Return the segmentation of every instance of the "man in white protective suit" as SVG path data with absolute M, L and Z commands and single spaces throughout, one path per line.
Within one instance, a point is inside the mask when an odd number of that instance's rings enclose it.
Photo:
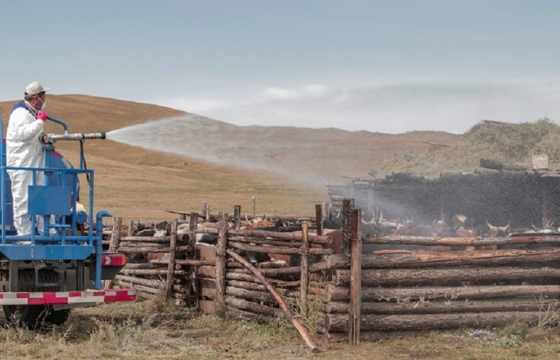
M 6 137 L 6 165 L 10 167 L 33 168 L 43 168 L 45 163 L 45 155 L 42 149 L 42 145 L 39 140 L 39 136 L 43 131 L 47 115 L 44 111 L 46 106 L 46 92 L 50 88 L 44 88 L 39 82 L 33 82 L 27 86 L 25 90 L 24 99 L 13 106 L 8 125 Z M 13 202 L 14 225 L 17 231 L 17 235 L 29 235 L 33 232 L 31 218 L 28 212 L 28 186 L 33 184 L 33 171 L 17 170 L 7 170 L 10 178 Z M 39 171 L 36 175 L 36 185 L 44 184 L 44 173 Z M 42 216 L 37 216 L 37 228 L 41 234 L 43 231 L 43 220 Z

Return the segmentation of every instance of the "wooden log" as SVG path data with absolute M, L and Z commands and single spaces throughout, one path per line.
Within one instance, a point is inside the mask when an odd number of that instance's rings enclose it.
M 171 251 L 170 247 L 124 247 L 120 246 L 118 250 L 119 252 L 130 253 L 168 253 Z M 183 252 L 187 251 L 191 248 L 188 246 L 182 245 L 184 246 L 176 246 L 175 249 L 176 252 Z
M 121 241 L 120 243 L 120 247 L 126 248 L 130 247 L 132 248 L 137 247 L 152 248 L 156 249 L 165 248 L 169 248 L 169 241 L 159 243 L 153 242 L 155 243 L 145 242 L 137 242 L 125 241 Z
M 307 346 L 315 353 L 319 352 L 319 350 L 309 335 L 307 331 L 296 318 L 294 318 L 281 296 L 277 292 L 267 281 L 263 275 L 254 267 L 247 261 L 240 256 L 232 250 L 227 250 L 227 253 L 237 261 L 243 264 L 249 270 L 260 280 L 262 284 L 266 286 L 268 290 L 273 296 L 279 304 L 281 308 L 285 315 L 298 331 L 304 340 Z
M 215 263 L 216 257 L 216 247 L 212 245 L 200 244 L 196 244 L 195 247 L 195 255 L 196 259 L 208 261 L 213 262 Z
M 518 311 L 557 311 L 560 307 L 559 301 L 555 299 L 520 299 L 512 298 L 510 299 L 486 300 L 469 300 L 425 301 L 393 302 L 363 302 L 361 308 L 361 314 L 428 314 L 451 313 L 479 312 Z M 346 302 L 328 302 L 325 308 L 325 313 L 333 313 L 348 314 L 350 305 Z
M 362 329 L 365 331 L 400 331 L 446 329 L 453 329 L 457 328 L 502 326 L 518 322 L 529 325 L 533 324 L 537 324 L 542 316 L 541 312 L 492 312 L 490 313 L 471 313 L 449 314 L 433 314 L 429 316 L 423 315 L 362 315 L 361 322 Z M 324 324 L 327 332 L 346 332 L 348 329 L 348 316 L 343 314 L 326 314 Z
M 145 247 L 128 247 L 121 246 L 118 250 L 119 252 L 130 253 L 142 253 L 140 254 L 148 253 L 168 253 L 170 250 L 169 246 L 163 247 L 151 247 L 153 246 Z
M 140 278 L 132 276 L 120 275 L 119 274 L 115 276 L 115 279 L 133 284 L 137 284 L 159 289 L 165 289 L 166 284 L 162 281 L 149 279 Z
M 178 293 L 183 293 L 188 294 L 189 292 L 189 287 L 185 285 L 178 284 L 174 284 L 172 287 L 173 292 Z
M 362 215 L 360 209 L 353 209 L 352 213 L 351 224 L 350 252 L 350 301 L 349 308 L 348 331 L 348 343 L 352 345 L 356 345 L 360 343 L 361 314 L 362 282 L 362 241 L 361 227 Z
M 251 312 L 258 314 L 262 314 L 270 316 L 278 316 L 283 312 L 279 309 L 263 305 L 250 301 L 229 296 L 225 296 L 225 303 L 230 306 L 234 307 L 234 308 Z
M 238 236 L 233 236 L 229 235 L 227 239 L 231 242 L 245 243 L 255 245 L 263 245 L 284 248 L 297 248 L 297 249 L 301 248 L 301 241 L 280 241 L 263 238 L 246 237 Z M 321 249 L 325 245 L 319 244 L 310 244 L 310 247 L 315 248 Z
M 168 268 L 167 275 L 167 284 L 165 294 L 166 294 L 166 298 L 170 298 L 172 294 L 175 270 L 176 271 L 175 267 L 176 255 L 176 243 L 177 235 L 178 221 L 176 218 L 172 223 L 170 239 L 170 247 Z
M 379 236 L 366 234 L 363 238 L 363 244 L 396 245 L 410 245 L 415 246 L 419 245 L 432 246 L 462 246 L 507 245 L 536 244 L 556 244 L 560 243 L 560 236 L 550 234 L 529 233 L 525 234 L 514 234 L 507 237 L 494 237 L 490 238 L 470 237 L 444 237 L 446 238 L 417 236 L 399 235 Z
M 281 268 L 283 268 L 287 267 L 286 263 L 282 261 L 265 261 L 257 264 L 257 267 L 260 269 Z
M 152 263 L 127 263 L 124 267 L 124 269 L 161 269 L 162 267 Z
M 215 277 L 216 281 L 216 300 L 219 306 L 223 306 L 225 303 L 225 288 L 226 266 L 226 251 L 228 243 L 227 232 L 228 225 L 227 222 L 227 214 L 220 213 L 218 225 L 218 238 L 216 248 L 216 265 L 215 267 L 216 273 Z
M 175 302 L 175 306 L 181 307 L 185 307 L 187 304 L 187 302 L 185 300 L 181 299 L 176 299 Z
M 263 302 L 270 303 L 274 301 L 274 297 L 267 291 L 263 291 L 249 290 L 232 286 L 226 286 L 226 295 L 232 296 L 238 298 L 254 301 L 262 304 Z
M 253 283 L 260 283 L 259 279 L 255 276 L 250 274 L 240 273 L 236 273 L 228 272 L 226 275 L 226 279 L 231 280 L 236 280 Z M 273 285 L 280 288 L 288 288 L 293 287 L 300 288 L 300 281 L 288 281 L 273 279 L 267 279 L 268 282 Z
M 307 299 L 309 283 L 309 253 L 308 228 L 308 224 L 304 223 L 302 226 L 302 231 L 303 235 L 301 249 L 300 251 L 301 255 L 301 267 L 300 280 L 301 284 L 300 289 L 300 310 L 302 313 L 301 315 L 305 317 L 307 313 Z
M 293 274 L 300 274 L 302 269 L 298 266 L 291 266 L 293 267 L 274 268 L 270 268 L 258 269 L 262 274 L 268 276 L 279 276 Z M 322 262 L 309 265 L 309 272 L 317 272 L 322 271 L 328 269 L 328 262 Z M 236 272 L 247 273 L 247 270 L 243 269 L 239 269 L 240 265 L 239 263 L 229 262 L 227 265 L 231 272 Z
M 186 220 L 186 216 L 189 214 L 186 212 L 177 211 L 169 210 L 164 210 L 167 212 L 174 214 L 178 214 L 179 216 L 179 220 Z
M 226 286 L 229 286 L 236 287 L 248 290 L 263 291 L 267 291 L 266 287 L 263 285 L 259 283 L 251 282 L 247 281 L 231 280 L 227 280 L 226 282 Z
M 159 298 L 160 296 L 161 295 L 157 295 L 141 291 L 137 291 L 137 297 L 150 300 L 155 300 Z
M 163 275 L 167 276 L 168 272 L 167 273 L 168 270 L 163 268 L 161 269 L 124 269 L 124 268 L 119 272 L 126 275 Z M 187 272 L 183 270 L 175 270 L 173 275 L 177 275 L 182 276 L 187 274 Z
M 198 279 L 198 283 L 199 297 L 202 299 L 209 299 L 214 300 L 216 297 L 216 284 L 215 280 L 211 279 L 200 278 Z
M 199 276 L 209 278 L 215 278 L 216 274 L 216 267 L 214 266 L 201 266 L 197 268 L 196 267 L 196 272 L 197 276 Z
M 154 288 L 147 286 L 129 283 L 129 282 L 119 280 L 119 281 L 121 285 L 135 288 L 138 291 L 155 295 L 164 296 L 165 296 L 165 291 L 164 289 Z
M 294 266 L 292 267 L 276 268 L 258 269 L 264 275 L 273 277 L 274 276 L 279 276 L 291 274 L 298 274 L 302 271 L 299 266 Z M 250 271 L 243 268 L 241 264 L 237 262 L 228 262 L 228 272 L 250 273 Z
M 552 249 L 534 249 L 530 250 L 526 249 L 508 250 L 480 250 L 457 252 L 404 251 L 388 250 L 367 255 L 365 253 L 362 258 L 362 268 L 384 268 L 405 267 L 409 268 L 439 266 L 493 266 L 556 261 L 560 260 L 560 248 Z M 327 261 L 329 268 L 349 268 L 350 264 L 349 257 L 343 254 L 327 255 Z
M 230 241 L 228 245 L 234 248 L 252 252 L 261 253 L 284 254 L 300 254 L 302 249 L 298 248 L 278 247 L 253 245 Z M 333 249 L 311 248 L 309 250 L 309 254 L 320 255 L 328 255 L 333 254 Z
M 234 221 L 234 227 L 237 231 L 238 230 L 241 228 L 241 206 L 239 205 L 235 205 L 234 208 L 234 213 L 233 217 Z
M 187 298 L 187 294 L 183 293 L 172 292 L 171 298 L 178 299 L 185 299 Z
M 140 242 L 140 243 L 144 242 L 152 244 L 165 243 L 169 243 L 170 241 L 171 236 L 156 237 L 150 236 L 127 236 L 121 238 L 122 243 L 123 242 L 127 242 L 134 243 Z
M 263 292 L 267 292 L 267 288 L 263 285 L 259 283 L 255 283 L 251 282 L 234 280 L 227 280 L 226 287 L 228 286 L 242 289 L 247 290 Z M 287 289 L 285 288 L 278 288 L 280 289 L 275 289 L 277 290 L 279 294 L 283 295 L 287 294 Z
M 114 252 L 116 252 L 119 246 L 120 240 L 121 240 L 121 236 L 122 218 L 120 217 L 114 217 L 113 222 L 113 229 L 110 240 L 109 245 L 109 251 Z M 111 285 L 111 281 L 109 280 L 105 280 L 103 285 L 104 289 L 110 289 Z
M 233 235 L 247 237 L 258 237 L 265 238 L 267 237 L 273 239 L 290 241 L 297 240 L 302 241 L 302 232 L 279 232 L 259 230 L 230 230 L 228 235 Z M 332 239 L 328 236 L 318 236 L 313 234 L 309 234 L 309 241 L 310 243 L 327 245 L 331 243 Z
M 189 234 L 188 232 L 189 240 L 189 244 L 194 247 L 196 246 L 196 230 L 198 227 L 198 216 L 199 214 L 195 212 L 191 212 L 189 220 Z
M 453 299 L 469 300 L 474 299 L 483 299 L 505 297 L 534 297 L 538 298 L 542 295 L 551 298 L 560 296 L 560 285 L 512 285 L 510 286 L 483 286 L 461 287 L 441 287 L 419 288 L 378 288 L 364 287 L 362 290 L 362 301 L 416 301 L 422 299 L 426 301 L 430 300 Z M 326 285 L 326 301 L 349 301 L 349 289 L 344 287 L 339 287 L 332 285 Z
M 121 236 L 122 218 L 120 217 L 114 217 L 113 224 L 113 229 L 109 245 L 109 251 L 113 252 L 117 251 L 118 247 L 119 247 L 119 243 L 121 240 Z
M 518 280 L 552 278 L 560 278 L 560 268 L 547 267 L 533 268 L 507 267 L 465 267 L 463 268 L 443 268 L 421 269 L 364 269 L 361 278 L 363 286 L 404 285 L 413 285 L 440 284 L 452 282 L 466 281 L 493 280 Z M 350 270 L 340 269 L 335 269 L 333 273 L 333 283 L 338 286 L 346 286 L 350 284 L 351 275 Z

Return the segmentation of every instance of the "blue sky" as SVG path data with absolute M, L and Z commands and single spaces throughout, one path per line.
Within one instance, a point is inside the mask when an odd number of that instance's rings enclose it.
M 433 130 L 463 133 L 483 119 L 517 122 L 531 122 L 545 117 L 560 122 L 560 50 L 558 39 L 560 32 L 560 2 L 549 0 L 526 1 L 512 0 L 459 1 L 455 0 L 277 0 L 220 0 L 50 1 L 8 1 L 3 5 L 0 31 L 2 58 L 0 70 L 0 101 L 19 100 L 26 84 L 36 80 L 51 88 L 52 94 L 85 94 L 168 106 L 239 125 L 275 125 L 398 133 L 416 130 Z

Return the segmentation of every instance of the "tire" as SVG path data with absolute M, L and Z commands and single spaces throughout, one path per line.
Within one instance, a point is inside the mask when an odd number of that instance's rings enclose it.
M 47 312 L 46 306 L 42 305 L 4 305 L 3 310 L 6 318 L 10 324 L 16 327 L 26 327 L 31 330 L 39 329 L 44 323 Z
M 4 305 L 3 310 L 6 318 L 13 326 L 20 327 L 26 327 L 33 330 L 38 329 L 47 324 L 56 325 L 62 325 L 68 318 L 70 313 L 70 309 L 65 309 L 56 311 L 49 305 Z M 27 269 L 19 272 L 18 281 L 18 290 L 23 292 L 38 291 L 35 281 L 35 271 Z M 59 278 L 59 274 L 53 271 L 47 270 L 43 270 L 38 273 L 40 282 L 47 282 L 51 283 L 58 282 Z M 54 286 L 49 287 L 41 287 L 40 291 L 58 291 L 60 287 Z
M 70 309 L 65 309 L 56 311 L 52 309 L 52 306 L 48 306 L 46 310 L 47 310 L 47 314 L 44 320 L 47 323 L 54 325 L 62 325 L 66 322 L 69 317 L 70 313 Z

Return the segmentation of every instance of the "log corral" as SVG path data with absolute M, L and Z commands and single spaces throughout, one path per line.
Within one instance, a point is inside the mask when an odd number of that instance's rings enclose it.
M 141 297 L 173 299 L 177 305 L 195 307 L 208 314 L 226 309 L 248 319 L 266 316 L 286 316 L 300 332 L 309 347 L 317 350 L 293 311 L 307 319 L 310 311 L 318 312 L 324 320 L 315 328 L 333 341 L 344 340 L 354 344 L 386 332 L 504 325 L 516 322 L 528 324 L 557 323 L 560 319 L 557 312 L 560 298 L 560 235 L 553 225 L 560 217 L 560 176 L 535 172 L 482 170 L 470 175 L 443 175 L 437 180 L 395 175 L 382 181 L 354 181 L 345 187 L 330 187 L 331 199 L 329 206 L 317 205 L 313 217 L 273 217 L 241 216 L 241 207 L 235 206 L 233 215 L 202 213 L 181 214 L 180 219 L 154 224 L 122 223 L 115 217 L 115 229 L 107 229 L 106 244 L 112 249 L 127 253 L 129 262 L 117 277 L 114 286 L 135 286 Z

